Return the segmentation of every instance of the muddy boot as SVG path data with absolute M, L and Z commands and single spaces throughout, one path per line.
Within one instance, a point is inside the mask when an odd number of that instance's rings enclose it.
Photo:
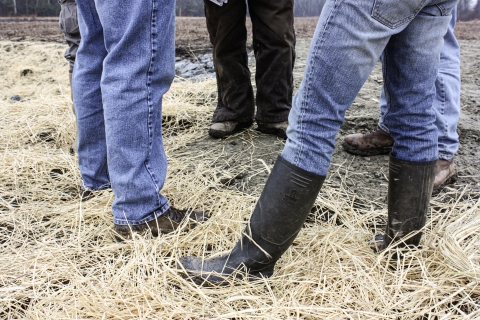
M 188 277 L 198 284 L 205 285 L 226 285 L 232 279 L 247 279 L 251 281 L 265 277 L 270 277 L 273 273 L 275 264 L 289 247 L 301 229 L 305 220 L 313 205 L 325 178 L 306 171 L 291 164 L 279 156 L 251 217 L 249 225 L 245 230 L 240 241 L 238 241 L 230 253 L 216 257 L 205 259 L 193 257 L 187 257 L 181 258 L 179 263 Z
M 344 150 L 350 153 L 357 155 L 366 156 L 370 156 L 390 153 L 393 147 L 394 141 L 390 135 L 386 132 L 379 128 L 376 129 L 376 130 L 362 134 L 362 133 L 351 134 L 346 136 L 342 144 Z
M 423 162 L 415 162 L 400 160 L 390 156 L 389 173 L 388 204 L 388 220 L 386 230 L 384 235 L 377 235 L 371 248 L 378 252 L 388 247 L 392 242 L 396 242 L 402 240 L 397 247 L 404 247 L 417 246 L 421 240 L 422 233 L 417 231 L 424 227 L 435 176 L 437 161 Z M 407 236 L 413 232 L 418 232 L 412 236 Z
M 212 125 L 209 130 L 208 133 L 210 136 L 217 139 L 226 137 L 238 132 L 239 132 L 251 126 L 252 122 L 240 122 L 226 121 L 224 122 L 217 122 Z
M 283 121 L 285 122 L 269 123 L 258 123 L 258 125 L 257 130 L 263 133 L 276 135 L 277 136 L 283 139 L 287 139 L 286 131 L 288 126 L 288 121 Z
M 131 239 L 133 235 L 132 233 L 137 233 L 143 235 L 149 232 L 155 237 L 156 237 L 160 234 L 170 233 L 176 230 L 181 226 L 185 227 L 184 231 L 191 230 L 199 224 L 203 223 L 208 220 L 208 216 L 205 212 L 192 210 L 191 209 L 183 210 L 170 207 L 169 209 L 155 219 L 145 223 L 137 225 L 124 225 L 114 224 L 115 238 L 117 241 L 121 241 Z M 185 220 L 185 226 L 183 223 Z
M 457 173 L 455 164 L 452 157 L 452 159 L 448 160 L 443 159 L 439 159 L 437 165 L 433 190 L 432 194 L 435 195 L 439 193 L 446 185 L 454 183 L 457 179 Z

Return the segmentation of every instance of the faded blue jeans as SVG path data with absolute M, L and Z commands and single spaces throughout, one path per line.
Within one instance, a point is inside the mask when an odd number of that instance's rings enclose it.
M 160 192 L 164 184 L 167 168 L 167 162 L 162 139 L 162 97 L 169 88 L 174 76 L 174 58 L 175 0 L 141 0 L 135 1 L 113 0 L 77 0 L 80 31 L 82 38 L 76 60 L 73 79 L 74 101 L 76 110 L 78 131 L 78 159 L 84 187 L 92 191 L 112 187 L 115 197 L 112 207 L 115 224 L 139 224 L 153 220 L 169 208 L 169 202 Z
M 435 125 L 437 129 L 438 137 L 438 156 L 440 159 L 449 160 L 454 157 L 459 147 L 459 143 L 457 131 L 457 125 L 459 120 L 460 114 L 460 48 L 457 40 L 454 34 L 454 29 L 457 17 L 456 8 L 452 12 L 452 16 L 448 30 L 444 37 L 444 44 L 440 56 L 440 62 L 437 77 L 435 83 L 436 92 L 433 102 L 433 109 L 436 116 Z M 390 132 L 387 125 L 388 121 L 389 105 L 387 99 L 388 95 L 382 88 L 382 92 L 380 102 L 380 117 L 378 125 L 383 131 Z
M 437 132 L 432 104 L 435 93 L 435 82 L 444 36 L 446 34 L 456 0 L 328 0 L 321 14 L 311 45 L 304 76 L 299 90 L 295 96 L 289 117 L 288 138 L 281 157 L 304 170 L 323 176 L 327 174 L 335 144 L 335 136 L 344 120 L 345 112 L 352 103 L 382 54 L 384 54 L 384 85 L 390 94 L 389 129 L 395 143 L 391 155 L 397 159 L 418 162 L 429 162 L 437 159 Z

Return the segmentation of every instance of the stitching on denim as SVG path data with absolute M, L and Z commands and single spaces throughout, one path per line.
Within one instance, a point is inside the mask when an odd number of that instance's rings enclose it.
M 375 0 L 374 7 L 373 5 L 371 16 L 373 18 L 384 25 L 390 28 L 390 29 L 394 29 L 414 19 L 419 12 L 423 9 L 427 0 L 425 0 L 419 4 L 419 5 L 412 14 L 408 16 L 403 19 L 396 22 L 397 23 L 392 23 L 381 16 L 377 11 L 378 10 L 380 5 L 379 0 Z
M 151 171 L 149 164 L 150 159 L 152 150 L 153 138 L 153 130 L 152 125 L 153 119 L 153 108 L 151 87 L 152 77 L 153 71 L 152 71 L 155 60 L 156 54 L 156 38 L 157 34 L 156 30 L 157 26 L 156 16 L 157 12 L 156 0 L 152 0 L 152 11 L 150 24 L 151 38 L 151 55 L 149 67 L 147 74 L 147 81 L 146 85 L 147 89 L 148 120 L 148 142 L 149 148 L 147 158 L 144 164 L 147 171 L 149 173 L 156 190 L 160 191 L 154 172 Z M 155 206 L 159 207 L 160 203 L 160 196 L 159 192 L 156 192 L 156 202 Z
M 437 81 L 439 82 L 441 99 L 440 98 L 441 106 L 441 107 L 439 111 L 443 116 L 445 113 L 445 105 L 446 101 L 445 86 L 444 80 L 440 73 L 439 73 L 437 77 Z M 448 137 L 448 121 L 446 117 L 443 117 L 443 121 L 442 125 L 444 126 L 442 132 L 442 138 L 447 137 Z
M 301 155 L 304 149 L 305 149 L 303 141 L 305 140 L 304 134 L 306 130 L 304 130 L 303 126 L 303 118 L 304 118 L 307 106 L 306 105 L 309 100 L 309 92 L 311 91 L 310 87 L 312 82 L 316 60 L 315 58 L 318 54 L 319 49 L 319 45 L 325 41 L 325 35 L 329 25 L 331 18 L 338 7 L 341 0 L 335 0 L 335 3 L 332 9 L 327 18 L 320 35 L 314 46 L 311 58 L 309 59 L 311 63 L 310 71 L 305 82 L 305 90 L 304 97 L 301 102 L 301 110 L 298 121 L 300 130 L 299 140 L 300 142 L 300 150 L 297 151 L 294 159 L 294 163 L 297 167 L 300 161 Z
M 386 85 L 387 79 L 388 79 L 387 74 L 387 64 L 386 62 L 387 58 L 384 50 L 383 57 L 382 66 L 382 70 L 384 81 L 383 87 L 385 94 L 385 99 L 386 107 L 385 112 L 383 116 L 383 122 L 384 126 L 389 130 L 386 132 L 390 133 L 390 131 L 389 127 L 387 123 L 387 117 L 390 111 L 391 103 L 391 95 Z
M 436 5 L 437 7 L 440 11 L 442 16 L 446 16 L 447 15 L 447 11 L 445 7 L 441 4 L 438 4 Z

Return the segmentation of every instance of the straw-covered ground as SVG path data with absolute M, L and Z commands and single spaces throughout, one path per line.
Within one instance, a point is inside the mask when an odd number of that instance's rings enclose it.
M 366 158 L 352 156 L 339 149 L 335 152 L 330 173 L 307 222 L 292 246 L 278 263 L 273 277 L 258 284 L 239 283 L 223 288 L 201 288 L 181 277 L 175 268 L 177 258 L 186 255 L 208 256 L 231 248 L 241 233 L 284 142 L 272 136 L 259 135 L 254 128 L 221 141 L 208 138 L 207 130 L 216 99 L 215 80 L 200 82 L 176 81 L 164 99 L 164 138 L 169 166 L 164 192 L 175 206 L 200 208 L 212 214 L 210 221 L 188 233 L 178 232 L 156 238 L 141 237 L 122 243 L 114 242 L 112 230 L 112 192 L 104 191 L 89 201 L 81 202 L 77 193 L 81 181 L 75 158 L 69 151 L 75 132 L 74 117 L 70 110 L 67 64 L 63 57 L 65 45 L 53 42 L 1 40 L 0 48 L 0 319 L 7 319 L 159 319 L 240 318 L 295 319 L 474 319 L 480 317 L 480 152 L 479 148 L 480 40 L 462 40 L 462 117 L 459 127 L 461 147 L 457 157 L 460 177 L 458 181 L 433 198 L 420 249 L 407 253 L 401 261 L 391 260 L 388 254 L 374 254 L 366 245 L 375 230 L 383 227 L 386 217 L 387 158 L 383 156 Z M 378 112 L 378 98 L 381 81 L 380 67 L 377 67 L 358 96 L 338 137 L 374 127 Z M 299 38 L 295 82 L 298 87 L 305 63 L 309 39 Z

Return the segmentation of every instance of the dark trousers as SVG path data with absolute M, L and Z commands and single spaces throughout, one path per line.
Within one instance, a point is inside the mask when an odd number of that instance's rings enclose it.
M 293 24 L 293 0 L 248 0 L 248 5 L 253 27 L 253 45 L 256 61 L 256 71 L 255 78 L 257 89 L 256 103 L 257 105 L 256 122 L 267 123 L 287 121 L 292 102 L 293 86 L 293 68 L 295 56 L 295 34 Z M 232 0 L 220 7 L 208 0 L 204 0 L 207 26 L 213 48 L 214 64 L 217 78 L 218 96 L 218 104 L 213 116 L 213 122 L 233 121 L 238 122 L 252 121 L 254 117 L 255 101 L 250 76 L 246 46 L 247 31 L 245 26 L 247 5 L 245 0 Z

